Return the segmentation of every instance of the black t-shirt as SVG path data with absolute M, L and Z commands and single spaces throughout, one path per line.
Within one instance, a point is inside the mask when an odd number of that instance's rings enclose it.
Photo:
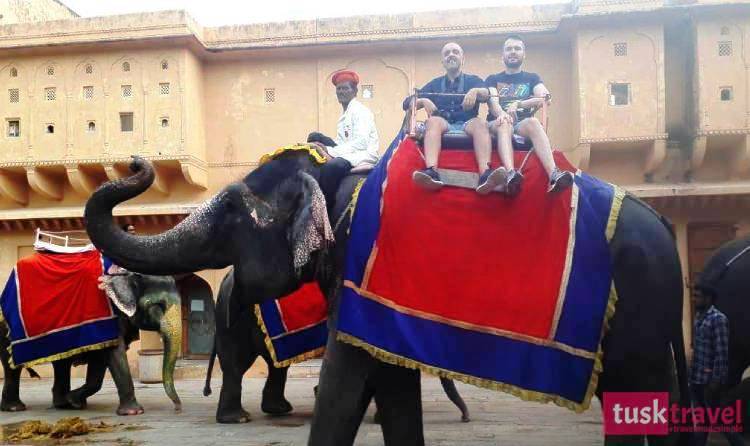
M 452 81 L 445 75 L 436 78 L 432 80 L 419 90 L 419 94 L 420 98 L 428 98 L 434 103 L 438 110 L 438 114 L 444 118 L 450 123 L 461 122 L 466 122 L 478 115 L 479 104 L 477 103 L 474 108 L 468 111 L 464 111 L 462 106 L 463 102 L 463 96 L 437 96 L 433 93 L 447 93 L 464 94 L 473 88 L 480 88 L 484 87 L 484 83 L 479 76 L 463 73 L 458 78 Z M 404 110 L 407 110 L 411 97 L 407 97 L 403 103 Z
M 514 101 L 521 101 L 533 96 L 533 90 L 537 85 L 543 83 L 539 75 L 535 73 L 531 73 L 522 71 L 514 74 L 509 74 L 504 71 L 500 73 L 491 75 L 485 80 L 485 86 L 489 88 L 492 87 L 496 88 L 498 93 L 501 107 L 506 110 L 508 104 Z M 531 111 L 525 110 L 519 110 L 517 119 L 521 120 L 532 116 Z M 490 113 L 488 116 L 488 122 L 498 118 Z

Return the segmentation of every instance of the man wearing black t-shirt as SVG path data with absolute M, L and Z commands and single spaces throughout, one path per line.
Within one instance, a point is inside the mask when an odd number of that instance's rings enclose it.
M 504 182 L 507 174 L 505 168 L 490 170 L 491 141 L 490 134 L 485 121 L 478 117 L 478 104 L 465 111 L 463 107 L 463 95 L 471 89 L 484 87 L 484 81 L 477 76 L 462 72 L 464 57 L 463 49 L 456 43 L 452 42 L 445 45 L 441 51 L 442 62 L 446 74 L 432 80 L 419 90 L 419 97 L 417 101 L 417 109 L 424 108 L 429 116 L 425 125 L 424 147 L 426 168 L 413 172 L 413 179 L 415 183 L 429 190 L 437 190 L 444 186 L 436 169 L 441 148 L 442 134 L 451 131 L 463 131 L 473 138 L 475 156 L 478 167 L 479 180 L 476 192 L 485 195 Z M 408 109 L 413 98 L 409 97 L 404 100 L 403 106 L 404 110 Z
M 549 185 L 548 192 L 556 192 L 570 187 L 575 179 L 570 172 L 560 170 L 556 167 L 552 154 L 551 144 L 542 125 L 533 115 L 532 110 L 542 106 L 549 97 L 549 93 L 538 74 L 522 71 L 521 66 L 525 57 L 525 44 L 519 36 L 510 36 L 505 40 L 503 48 L 503 61 L 506 67 L 505 71 L 490 76 L 485 80 L 485 89 L 476 89 L 468 94 L 464 101 L 464 108 L 470 108 L 476 105 L 476 100 L 488 102 L 490 129 L 497 134 L 499 154 L 504 166 L 509 170 L 505 192 L 513 197 L 520 192 L 523 175 L 514 169 L 511 137 L 513 132 L 532 141 L 536 153 L 549 177 Z

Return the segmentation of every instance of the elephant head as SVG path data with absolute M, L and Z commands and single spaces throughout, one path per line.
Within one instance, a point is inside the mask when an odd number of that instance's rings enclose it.
M 172 277 L 164 276 L 151 276 L 130 272 L 118 267 L 111 267 L 109 275 L 101 276 L 101 287 L 119 310 L 139 329 L 159 332 L 163 341 L 164 351 L 162 375 L 164 388 L 168 396 L 173 402 L 176 410 L 181 410 L 181 402 L 174 386 L 174 370 L 182 342 L 181 309 L 181 302 L 175 281 Z
M 325 199 L 316 180 L 320 170 L 312 158 L 300 152 L 285 154 L 260 166 L 240 181 L 231 184 L 203 204 L 178 225 L 162 234 L 144 236 L 129 234 L 113 223 L 112 212 L 114 206 L 145 191 L 154 180 L 153 167 L 142 158 L 134 157 L 130 167 L 135 175 L 103 184 L 87 202 L 85 212 L 86 229 L 92 242 L 115 263 L 131 271 L 157 275 L 170 275 L 235 266 L 237 301 L 247 305 L 281 297 L 293 291 L 315 271 L 316 253 L 334 239 L 326 211 Z

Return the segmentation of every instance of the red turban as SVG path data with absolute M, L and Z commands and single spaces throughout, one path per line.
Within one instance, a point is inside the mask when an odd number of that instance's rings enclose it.
M 351 82 L 355 85 L 358 85 L 359 81 L 359 77 L 356 72 L 349 70 L 339 70 L 332 75 L 332 82 L 335 87 L 340 83 L 345 82 Z

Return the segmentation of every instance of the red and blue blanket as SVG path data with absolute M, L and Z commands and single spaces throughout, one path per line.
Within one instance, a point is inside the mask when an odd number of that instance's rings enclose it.
M 4 319 L 9 329 L 11 361 L 14 367 L 28 366 L 69 357 L 82 352 L 105 348 L 118 344 L 118 322 L 108 298 L 98 287 L 98 279 L 109 265 L 97 250 L 90 251 L 66 254 L 38 252 L 20 260 L 12 271 L 0 298 L 0 320 Z
M 276 367 L 284 367 L 323 355 L 327 339 L 327 302 L 316 281 L 305 284 L 298 290 L 278 300 L 265 302 L 255 306 L 256 317 L 265 337 L 266 344 Z
M 397 138 L 361 189 L 351 228 L 337 328 L 337 339 L 363 348 L 382 360 L 488 388 L 508 392 L 526 400 L 554 403 L 578 411 L 588 409 L 601 369 L 601 343 L 607 319 L 613 315 L 615 298 L 608 241 L 613 233 L 623 195 L 622 190 L 583 173 L 577 173 L 574 186 L 558 194 L 547 194 L 547 176 L 536 156 L 531 156 L 524 170 L 525 179 L 522 192 L 514 199 L 495 193 L 483 197 L 468 189 L 446 187 L 435 193 L 414 185 L 411 174 L 425 165 L 419 150 L 413 140 Z M 439 167 L 474 172 L 477 165 L 472 151 L 442 150 Z M 554 153 L 558 167 L 576 172 L 561 153 Z M 516 152 L 516 166 L 520 165 L 524 154 Z M 493 158 L 493 168 L 500 160 Z

